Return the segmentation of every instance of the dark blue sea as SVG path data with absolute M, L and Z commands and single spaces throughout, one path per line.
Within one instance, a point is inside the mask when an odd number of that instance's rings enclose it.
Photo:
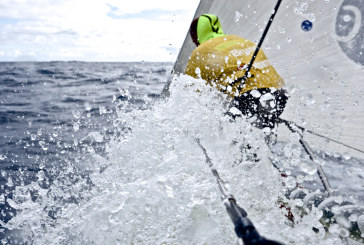
M 6 201 L 13 198 L 13 192 L 17 186 L 26 186 L 38 179 L 41 170 L 42 176 L 41 186 L 46 189 L 70 167 L 73 169 L 60 181 L 67 181 L 67 185 L 87 178 L 88 170 L 86 166 L 77 166 L 86 156 L 81 152 L 94 152 L 104 156 L 105 150 L 105 144 L 128 128 L 115 121 L 117 116 L 116 109 L 126 112 L 136 109 L 144 110 L 149 108 L 155 99 L 159 97 L 166 80 L 166 75 L 171 69 L 171 64 L 165 63 L 96 63 L 74 62 L 23 62 L 21 63 L 0 63 L 0 189 L 0 220 L 6 223 L 16 215 L 18 211 Z M 37 192 L 30 192 L 31 197 L 34 201 L 37 197 Z M 69 201 L 76 202 L 77 196 L 69 196 Z
M 172 63 L 145 63 L 34 62 L 14 63 L 0 63 L 0 238 L 1 244 L 231 244 L 237 241 L 232 225 L 221 202 L 220 195 L 201 150 L 196 143 L 196 138 L 200 139 L 230 190 L 247 211 L 260 232 L 264 235 L 288 244 L 342 244 L 338 234 L 346 237 L 348 228 L 343 225 L 333 226 L 329 232 L 318 222 L 323 212 L 316 208 L 306 208 L 307 215 L 300 217 L 299 212 L 306 204 L 301 200 L 286 200 L 287 193 L 308 182 L 307 192 L 320 191 L 321 187 L 314 167 L 293 135 L 291 141 L 280 146 L 281 153 L 272 156 L 264 141 L 264 133 L 253 127 L 244 118 L 233 121 L 225 113 L 226 98 L 205 86 L 203 81 L 182 75 L 174 80 L 170 89 L 171 94 L 168 99 L 161 98 L 161 93 L 172 68 Z M 317 152 L 320 157 L 336 191 L 352 203 L 361 205 L 364 199 L 362 193 L 364 173 L 361 160 L 326 152 Z M 288 224 L 285 211 L 277 203 L 283 198 L 297 216 L 295 225 Z M 244 145 L 254 146 L 250 150 L 259 155 L 259 161 L 248 159 L 241 151 Z M 272 164 L 272 158 L 285 172 L 286 179 L 282 180 L 282 174 Z M 359 220 L 360 212 L 349 217 L 353 222 Z M 320 232 L 314 232 L 311 227 L 317 227 Z

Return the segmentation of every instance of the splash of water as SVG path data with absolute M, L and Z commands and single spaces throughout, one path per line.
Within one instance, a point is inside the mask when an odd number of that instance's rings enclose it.
M 52 183 L 47 183 L 47 178 L 43 171 L 38 172 L 37 180 L 28 185 L 18 186 L 12 199 L 6 200 L 19 213 L 5 227 L 17 234 L 19 240 L 36 244 L 231 244 L 236 241 L 232 225 L 222 205 L 214 179 L 204 161 L 204 156 L 194 140 L 198 136 L 207 150 L 222 178 L 229 182 L 230 190 L 245 209 L 261 234 L 269 238 L 292 244 L 316 244 L 319 239 L 321 244 L 340 244 L 340 240 L 335 237 L 324 238 L 323 228 L 317 234 L 311 230 L 312 226 L 322 228 L 313 212 L 295 223 L 294 228 L 286 219 L 284 210 L 279 208 L 278 199 L 284 199 L 279 172 L 271 164 L 268 158 L 269 154 L 263 139 L 263 133 L 253 127 L 243 119 L 232 121 L 228 116 L 224 116 L 226 98 L 205 85 L 204 81 L 181 75 L 172 85 L 170 99 L 158 102 L 151 110 L 136 110 L 126 113 L 121 106 L 115 105 L 116 121 L 123 122 L 123 127 L 106 146 L 106 155 L 102 156 L 92 151 L 87 152 L 89 158 L 81 158 L 88 171 L 86 175 L 72 180 L 68 177 L 75 174 L 77 161 L 70 163 L 68 168 Z M 240 146 L 246 144 L 252 145 L 261 158 L 259 162 L 248 161 L 243 157 Z M 95 132 L 92 136 L 97 141 L 101 141 L 101 136 Z

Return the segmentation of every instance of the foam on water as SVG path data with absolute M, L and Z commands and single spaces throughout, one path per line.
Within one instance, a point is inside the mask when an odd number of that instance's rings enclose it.
M 287 211 L 280 209 L 279 199 L 284 197 L 280 174 L 272 165 L 269 159 L 270 152 L 264 142 L 264 133 L 242 119 L 231 121 L 229 117 L 223 115 L 226 110 L 223 96 L 204 84 L 203 80 L 196 80 L 186 76 L 177 77 L 170 88 L 171 96 L 167 100 L 157 102 L 151 110 L 137 110 L 126 112 L 119 106 L 115 106 L 116 119 L 114 124 L 123 124 L 122 128 L 106 146 L 106 156 L 101 156 L 91 150 L 83 162 L 76 161 L 50 185 L 43 185 L 47 180 L 42 170 L 38 173 L 37 180 L 28 185 L 18 186 L 12 199 L 8 198 L 7 202 L 18 211 L 17 215 L 4 226 L 17 235 L 19 243 L 29 242 L 35 244 L 232 244 L 236 242 L 233 226 L 223 206 L 214 178 L 205 162 L 205 157 L 194 139 L 198 137 L 206 149 L 222 179 L 228 182 L 229 189 L 239 202 L 262 235 L 289 244 L 341 244 L 341 240 L 335 235 L 327 237 L 319 220 L 319 213 L 314 210 L 301 219 L 297 218 L 296 223 L 293 227 L 285 216 Z M 250 161 L 242 155 L 240 146 L 250 144 L 262 159 L 258 162 Z M 85 176 L 71 182 L 66 176 L 73 173 L 77 167 L 87 169 Z M 313 232 L 312 227 L 320 228 L 320 233 Z M 92 136 L 100 139 L 96 131 Z

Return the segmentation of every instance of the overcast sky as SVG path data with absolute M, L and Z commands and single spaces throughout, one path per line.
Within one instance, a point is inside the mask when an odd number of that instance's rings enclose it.
M 90 0 L 0 0 L 0 61 L 39 61 L 62 60 L 105 61 L 174 61 L 186 35 L 191 20 L 198 5 L 199 0 Z

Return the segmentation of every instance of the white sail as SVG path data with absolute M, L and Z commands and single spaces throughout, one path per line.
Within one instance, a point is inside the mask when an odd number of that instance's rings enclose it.
M 263 44 L 263 48 L 271 62 L 285 81 L 290 98 L 282 117 L 296 122 L 306 128 L 358 149 L 364 152 L 364 99 L 364 0 L 329 0 L 291 1 L 285 0 L 281 5 L 271 27 L 266 39 Z M 250 40 L 258 42 L 275 5 L 277 1 L 257 0 L 202 0 L 196 12 L 195 17 L 205 13 L 216 14 L 219 18 L 225 33 L 239 35 Z M 347 153 L 363 158 L 364 154 L 338 144 L 321 141 L 319 137 L 313 136 L 308 139 L 315 149 L 322 149 L 334 153 Z M 183 73 L 189 56 L 195 48 L 188 33 L 174 67 L 174 74 Z M 306 19 L 312 23 L 312 30 L 303 29 L 302 24 Z

